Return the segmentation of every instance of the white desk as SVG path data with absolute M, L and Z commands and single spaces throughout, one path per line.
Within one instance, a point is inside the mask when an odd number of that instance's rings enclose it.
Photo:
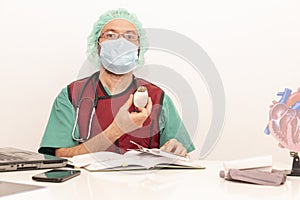
M 26 192 L 15 195 L 3 197 L 3 199 L 26 200 L 41 199 L 45 200 L 52 199 L 61 199 L 82 200 L 97 199 L 108 200 L 115 199 L 122 200 L 126 199 L 135 200 L 155 200 L 180 199 L 184 200 L 197 199 L 228 199 L 232 200 L 237 199 L 242 200 L 246 199 L 287 200 L 300 199 L 300 177 L 288 177 L 286 183 L 281 186 L 264 186 L 226 181 L 219 177 L 219 172 L 222 168 L 222 163 L 217 161 L 203 161 L 204 170 L 168 170 L 146 171 L 124 172 L 88 172 L 83 169 L 81 175 L 62 183 L 50 183 L 36 182 L 31 179 L 32 175 L 46 171 L 42 170 L 16 172 L 0 173 L 0 180 L 46 186 L 46 189 L 37 190 L 32 192 Z M 290 166 L 286 165 L 288 170 Z

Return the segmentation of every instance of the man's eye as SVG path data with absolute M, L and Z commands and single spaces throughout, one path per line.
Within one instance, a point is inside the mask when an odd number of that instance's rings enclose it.
M 137 39 L 136 35 L 131 34 L 127 34 L 123 36 L 128 40 L 136 40 Z
M 105 35 L 107 36 L 105 37 L 110 38 L 115 38 L 115 34 L 111 33 L 109 33 Z

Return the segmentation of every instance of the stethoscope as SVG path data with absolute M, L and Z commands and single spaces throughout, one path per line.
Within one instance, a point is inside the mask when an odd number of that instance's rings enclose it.
M 97 86 L 99 75 L 100 72 L 97 72 L 87 79 L 82 88 L 78 96 L 76 108 L 76 115 L 72 132 L 72 136 L 73 140 L 78 142 L 81 143 L 82 143 L 90 139 L 91 135 L 92 124 L 95 113 L 96 108 L 99 98 L 97 90 Z M 92 79 L 93 81 L 93 87 L 95 96 L 94 99 L 92 107 L 92 111 L 90 115 L 89 120 L 88 133 L 86 138 L 83 138 L 79 136 L 78 139 L 75 135 L 75 131 L 78 123 L 79 112 L 81 103 L 83 101 L 82 96 L 88 84 Z M 137 89 L 137 82 L 134 76 L 133 77 L 135 86 Z
M 88 140 L 91 136 L 91 130 L 92 126 L 93 118 L 95 114 L 95 110 L 99 97 L 98 98 L 97 87 L 97 83 L 99 75 L 100 72 L 96 72 L 98 73 L 94 73 L 91 77 L 90 76 L 84 84 L 78 96 L 76 108 L 76 115 L 72 132 L 72 136 L 73 140 L 78 142 L 81 143 L 82 143 Z M 75 135 L 75 131 L 78 123 L 79 112 L 81 103 L 83 101 L 82 96 L 88 84 L 91 80 L 95 80 L 91 83 L 93 83 L 95 97 L 93 103 L 92 107 L 92 111 L 90 115 L 89 120 L 88 133 L 86 138 L 81 138 L 80 135 L 78 139 Z

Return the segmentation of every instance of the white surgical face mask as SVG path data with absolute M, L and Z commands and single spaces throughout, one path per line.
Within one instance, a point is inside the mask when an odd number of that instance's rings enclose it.
M 101 49 L 100 53 L 100 57 L 103 67 L 107 70 L 115 74 L 125 74 L 131 71 L 136 68 L 137 62 L 136 64 L 138 57 L 138 47 L 134 44 L 123 38 L 120 38 L 116 40 L 107 40 L 100 43 Z

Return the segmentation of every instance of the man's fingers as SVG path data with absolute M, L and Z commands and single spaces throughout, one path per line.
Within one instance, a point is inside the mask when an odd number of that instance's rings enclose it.
M 174 154 L 182 156 L 186 156 L 187 154 L 187 152 L 184 146 L 179 142 L 175 139 L 171 139 L 163 145 L 160 149 L 165 151 L 170 152 Z
M 133 100 L 133 95 L 132 93 L 129 97 L 129 98 L 126 103 L 127 104 L 127 108 L 130 108 L 131 104 L 132 106 Z
M 164 144 L 161 148 L 163 150 L 169 152 L 173 152 L 173 148 L 175 147 L 175 141 L 177 140 L 173 139 L 170 139 L 169 141 Z
M 174 146 L 175 146 L 174 143 L 170 143 L 166 146 L 165 151 L 169 152 L 173 152 Z
M 148 97 L 148 102 L 146 106 L 146 108 L 148 115 L 150 115 L 152 108 L 152 101 L 150 97 Z
M 186 156 L 187 152 L 185 148 L 183 147 L 181 143 L 179 143 L 181 144 L 177 146 L 174 152 L 174 154 L 182 156 Z

